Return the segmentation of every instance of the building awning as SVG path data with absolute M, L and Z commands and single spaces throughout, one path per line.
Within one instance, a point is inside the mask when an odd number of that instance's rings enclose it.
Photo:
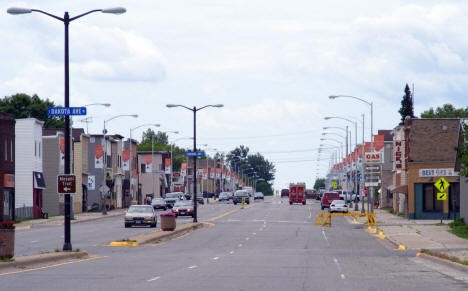
M 42 172 L 33 172 L 34 180 L 34 188 L 37 189 L 46 189 L 46 185 L 44 177 Z
M 389 192 L 396 193 L 403 193 L 407 194 L 408 192 L 408 185 L 404 185 L 396 187 L 393 185 L 391 185 L 388 189 L 391 191 Z M 393 187 L 393 189 L 390 188 Z

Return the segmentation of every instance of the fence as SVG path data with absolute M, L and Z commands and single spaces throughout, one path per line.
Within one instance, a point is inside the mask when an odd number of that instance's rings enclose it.
M 15 218 L 30 218 L 34 216 L 33 207 L 29 207 L 23 206 L 23 207 L 15 209 Z

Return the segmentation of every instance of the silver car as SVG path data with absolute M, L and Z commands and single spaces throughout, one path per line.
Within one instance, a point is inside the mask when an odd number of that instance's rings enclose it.
M 131 205 L 125 215 L 124 221 L 126 228 L 133 226 L 137 226 L 148 225 L 153 228 L 157 226 L 157 218 L 156 213 L 154 209 L 151 205 Z

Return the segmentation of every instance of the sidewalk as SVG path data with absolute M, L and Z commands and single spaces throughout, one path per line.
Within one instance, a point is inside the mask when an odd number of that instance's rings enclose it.
M 90 212 L 75 214 L 74 219 L 70 221 L 72 224 L 77 223 L 89 221 L 96 220 L 108 217 L 119 216 L 124 215 L 127 209 L 115 209 L 107 212 L 107 215 L 104 215 L 100 212 Z M 34 219 L 21 222 L 16 224 L 16 229 L 19 230 L 34 227 L 34 225 L 44 224 L 63 225 L 64 221 L 64 216 L 63 215 L 59 216 L 55 216 L 48 219 Z
M 409 250 L 415 250 L 428 249 L 464 260 L 468 260 L 468 240 L 460 238 L 450 232 L 450 228 L 447 224 L 454 220 L 443 220 L 443 225 L 440 224 L 440 219 L 436 220 L 411 220 L 392 214 L 385 210 L 379 209 L 374 210 L 376 218 L 378 230 L 383 232 L 388 240 L 397 245 L 403 245 Z M 367 218 L 358 216 L 357 220 L 361 223 L 365 223 Z

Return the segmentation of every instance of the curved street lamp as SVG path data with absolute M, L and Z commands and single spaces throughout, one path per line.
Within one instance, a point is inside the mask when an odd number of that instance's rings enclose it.
M 69 23 L 88 14 L 96 12 L 119 14 L 126 12 L 125 8 L 120 7 L 116 8 L 102 9 L 97 9 L 89 11 L 71 18 L 67 12 L 64 13 L 64 17 L 62 18 L 44 11 L 37 9 L 12 7 L 7 9 L 7 13 L 14 15 L 26 14 L 34 12 L 41 13 L 58 20 L 64 23 L 65 29 L 65 64 L 64 69 L 65 77 L 64 104 L 67 109 L 69 106 L 69 33 Z M 71 198 L 69 194 L 65 194 L 64 197 L 64 240 L 63 251 L 72 251 L 71 236 Z M 71 149 L 70 126 L 70 119 L 68 114 L 65 117 L 64 131 L 65 139 L 65 151 L 64 174 L 71 174 Z
M 176 104 L 167 104 L 166 107 L 170 108 L 181 107 L 193 112 L 193 133 L 194 131 L 193 138 L 194 142 L 193 143 L 193 151 L 196 152 L 196 118 L 196 113 L 201 110 L 205 108 L 210 107 L 220 108 L 224 106 L 223 104 L 206 105 L 199 108 L 198 109 L 195 105 L 193 108 L 188 107 L 184 105 Z M 197 190 L 196 183 L 197 185 L 196 165 L 196 161 L 197 157 L 193 155 L 194 172 L 193 176 L 194 184 L 194 198 L 193 196 L 194 211 L 193 222 L 197 222 L 198 221 L 197 216 Z

